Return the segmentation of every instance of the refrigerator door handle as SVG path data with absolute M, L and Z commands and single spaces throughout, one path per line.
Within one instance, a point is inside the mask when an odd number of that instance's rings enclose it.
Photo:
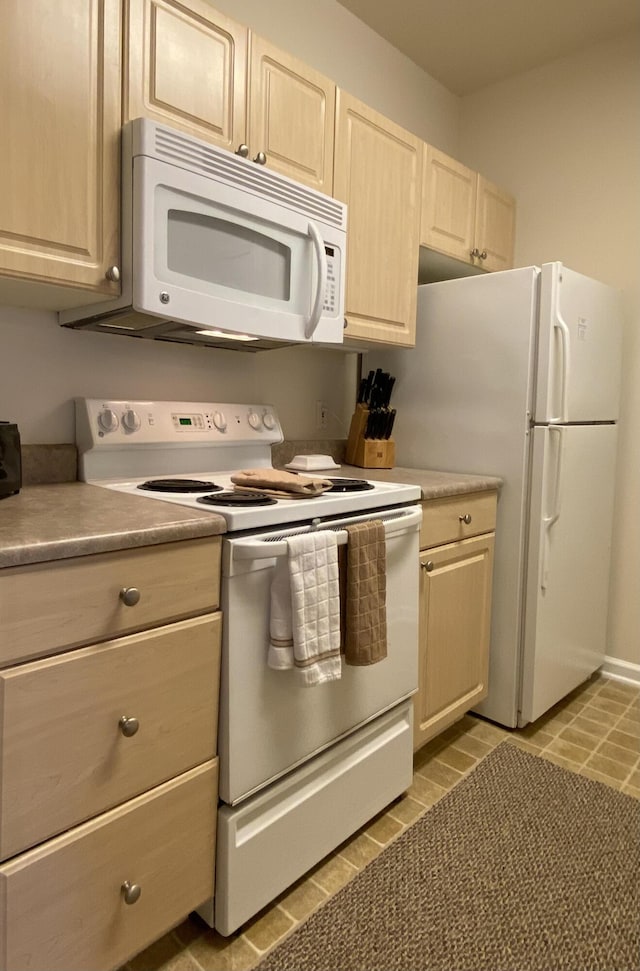
M 549 435 L 554 434 L 558 436 L 558 444 L 555 474 L 552 511 L 550 515 L 543 516 L 544 533 L 542 563 L 541 589 L 545 591 L 548 581 L 549 567 L 548 565 L 550 530 L 560 517 L 562 496 L 563 446 L 563 429 L 558 426 L 548 426 Z
M 569 421 L 568 410 L 568 391 L 570 379 L 570 331 L 559 310 L 556 310 L 556 314 L 554 324 L 554 329 L 559 331 L 561 339 L 562 349 L 562 379 L 561 402 L 561 415 L 556 418 L 550 418 L 549 422 L 553 424 L 566 423 Z

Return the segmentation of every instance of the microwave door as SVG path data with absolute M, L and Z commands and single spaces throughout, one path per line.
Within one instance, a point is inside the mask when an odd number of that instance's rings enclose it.
M 134 166 L 134 306 L 144 312 L 208 328 L 287 342 L 308 342 L 313 339 L 334 343 L 342 342 L 342 316 L 327 320 L 331 299 L 335 302 L 335 248 L 325 244 L 322 224 L 281 204 L 257 196 L 241 187 L 231 186 L 147 157 L 138 157 Z

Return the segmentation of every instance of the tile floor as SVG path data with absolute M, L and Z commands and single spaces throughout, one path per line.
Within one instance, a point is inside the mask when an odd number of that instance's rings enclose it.
M 389 843 L 456 784 L 501 741 L 506 741 L 587 777 L 595 779 L 640 799 L 640 688 L 595 676 L 533 724 L 521 730 L 508 730 L 468 715 L 415 754 L 413 784 L 407 792 L 271 905 L 227 940 L 219 936 L 194 915 L 128 963 L 122 971 L 247 971 L 330 896 L 339 890 Z

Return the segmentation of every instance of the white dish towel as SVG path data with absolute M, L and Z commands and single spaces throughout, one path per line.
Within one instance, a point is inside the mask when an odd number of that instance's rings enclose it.
M 288 557 L 279 557 L 276 563 L 271 590 L 270 642 L 268 654 L 268 667 L 281 670 L 294 667 L 303 685 L 310 686 L 339 679 L 341 675 L 340 636 L 340 611 L 337 550 L 337 537 L 332 530 L 319 530 L 288 538 Z

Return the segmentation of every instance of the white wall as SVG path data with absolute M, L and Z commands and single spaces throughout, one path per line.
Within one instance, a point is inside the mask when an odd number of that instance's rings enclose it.
M 640 518 L 637 505 L 640 492 L 640 215 L 640 37 L 637 33 L 557 61 L 462 99 L 460 157 L 470 166 L 488 174 L 515 194 L 518 203 L 516 257 L 517 266 L 559 260 L 574 269 L 623 289 L 627 308 L 625 331 L 618 469 L 618 484 L 613 545 L 609 637 L 609 655 L 640 664 Z
M 73 396 L 110 396 L 269 402 L 277 407 L 287 438 L 346 437 L 355 395 L 357 354 L 305 348 L 291 348 L 254 354 L 166 345 L 116 336 L 75 332 L 58 328 L 54 314 L 0 307 L 0 419 L 17 420 L 25 443 L 73 442 Z M 413 64 L 333 0 L 316 0 L 312 5 L 295 0 L 217 0 L 212 6 L 251 28 L 317 68 L 375 108 L 455 155 L 457 148 L 459 100 Z M 324 432 L 316 426 L 315 401 L 321 399 L 329 404 L 330 425 Z

